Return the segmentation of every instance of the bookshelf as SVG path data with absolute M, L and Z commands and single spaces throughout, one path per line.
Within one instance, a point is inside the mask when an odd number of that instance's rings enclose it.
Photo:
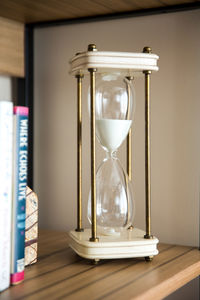
M 161 254 L 151 263 L 147 265 L 143 262 L 132 261 L 128 260 L 107 262 L 100 264 L 100 268 L 78 258 L 67 246 L 67 234 L 48 231 L 41 231 L 39 241 L 39 260 L 37 264 L 26 269 L 26 281 L 18 287 L 13 287 L 1 294 L 0 299 L 17 299 L 28 296 L 32 299 L 41 292 L 41 298 L 47 297 L 51 292 L 50 281 L 56 292 L 63 292 L 56 280 L 56 274 L 60 277 L 64 287 L 71 284 L 78 289 L 80 299 L 97 293 L 96 286 L 102 294 L 102 286 L 107 279 L 108 284 L 106 292 L 110 299 L 118 297 L 133 296 L 144 299 L 158 299 L 168 295 L 200 274 L 199 251 L 194 248 L 169 245 L 160 245 Z M 97 1 L 87 0 L 87 7 L 83 1 L 73 1 L 73 4 L 68 1 L 49 1 L 47 6 L 42 0 L 36 1 L 29 1 L 29 7 L 26 0 L 7 0 L 0 3 L 0 40 L 1 44 L 0 55 L 0 73 L 8 75 L 23 78 L 27 79 L 26 91 L 29 107 L 32 107 L 30 119 L 31 131 L 33 136 L 33 47 L 34 49 L 33 38 L 34 29 L 41 26 L 59 25 L 63 22 L 78 22 L 86 20 L 94 20 L 99 18 L 121 17 L 126 16 L 156 13 L 161 13 L 167 11 L 193 9 L 200 9 L 200 4 L 194 1 L 170 1 L 170 7 L 165 0 L 158 4 L 154 1 L 143 0 L 139 2 L 133 0 L 126 3 L 122 0 L 113 6 L 114 0 L 108 6 L 107 1 Z M 67 277 L 65 271 L 73 274 L 71 279 Z M 131 265 L 127 270 L 132 272 L 126 274 L 127 264 Z M 76 276 L 81 279 L 79 283 L 75 281 Z M 119 285 L 123 281 L 126 286 Z M 63 293 L 70 293 L 67 289 Z M 118 269 L 124 269 L 125 273 Z M 23 46 L 25 41 L 27 47 Z M 96 278 L 98 272 L 100 277 Z M 26 67 L 24 63 L 26 58 Z
M 25 279 L 24 283 L 4 291 L 0 297 L 1 300 L 28 299 L 93 299 L 143 299 L 151 300 L 162 299 L 194 278 L 200 273 L 200 253 L 197 249 L 190 247 L 163 244 L 159 244 L 160 253 L 152 262 L 148 263 L 142 259 L 102 260 L 98 265 L 94 265 L 90 262 L 79 257 L 67 246 L 67 233 L 45 230 L 41 230 L 39 234 L 39 258 L 36 264 L 26 268 Z

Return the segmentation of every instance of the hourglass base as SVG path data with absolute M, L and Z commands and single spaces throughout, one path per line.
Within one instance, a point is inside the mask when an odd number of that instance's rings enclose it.
M 123 258 L 146 257 L 150 257 L 154 256 L 158 254 L 157 245 L 159 241 L 155 236 L 151 239 L 144 239 L 145 232 L 139 229 L 135 228 L 132 230 L 128 230 L 119 236 L 110 236 L 98 235 L 99 239 L 99 242 L 93 242 L 89 241 L 91 234 L 91 229 L 86 229 L 82 232 L 70 231 L 69 236 L 69 246 L 80 256 L 84 258 L 91 259 L 108 259 Z

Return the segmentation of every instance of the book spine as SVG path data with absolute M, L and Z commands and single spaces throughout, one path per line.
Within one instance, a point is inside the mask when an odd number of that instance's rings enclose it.
M 38 198 L 36 194 L 28 187 L 27 186 L 26 195 L 26 221 L 25 242 L 25 266 L 35 263 L 37 260 L 37 252 L 38 232 Z
M 11 214 L 12 192 L 12 142 L 13 120 L 13 106 L 12 102 L 5 101 L 1 101 L 0 104 L 0 292 L 9 287 L 10 283 L 10 254 L 11 226 Z
M 25 234 L 26 202 L 27 171 L 28 167 L 28 107 L 15 106 L 14 109 L 14 137 L 13 146 L 14 150 L 13 159 L 13 220 L 12 236 L 11 263 L 11 284 L 15 285 L 19 283 L 24 280 L 24 264 Z

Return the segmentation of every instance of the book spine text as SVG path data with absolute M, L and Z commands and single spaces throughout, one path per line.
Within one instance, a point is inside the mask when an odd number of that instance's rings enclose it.
M 17 284 L 24 280 L 24 259 L 25 237 L 25 229 L 26 207 L 26 188 L 27 184 L 28 154 L 28 107 L 23 107 L 18 106 L 14 108 L 14 147 L 13 170 L 13 222 L 12 245 L 12 253 L 11 276 L 11 284 Z

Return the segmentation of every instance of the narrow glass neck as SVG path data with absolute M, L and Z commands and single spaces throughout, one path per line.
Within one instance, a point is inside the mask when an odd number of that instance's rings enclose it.
M 113 150 L 115 151 L 106 151 L 106 159 L 117 159 L 117 150 Z

